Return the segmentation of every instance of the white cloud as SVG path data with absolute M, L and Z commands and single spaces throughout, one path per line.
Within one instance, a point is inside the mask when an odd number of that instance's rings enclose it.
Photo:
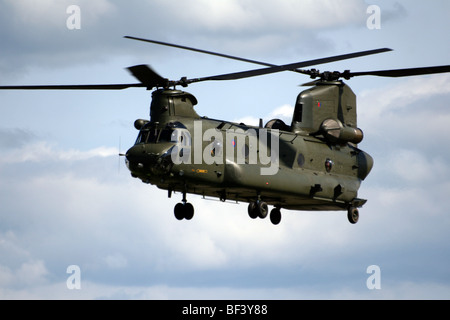
M 247 215 L 247 204 L 230 204 L 203 200 L 197 196 L 188 195 L 188 200 L 195 205 L 196 212 L 193 221 L 177 221 L 173 216 L 173 205 L 181 199 L 181 194 L 175 194 L 168 200 L 164 192 L 123 175 L 114 179 L 102 177 L 111 173 L 99 171 L 89 177 L 79 173 L 79 168 L 96 165 L 102 158 L 98 152 L 92 157 L 59 157 L 65 151 L 48 148 L 41 162 L 52 164 L 54 159 L 63 164 L 52 171 L 38 171 L 28 177 L 18 172 L 14 178 L 9 176 L 1 180 L 4 227 L 16 225 L 21 228 L 7 227 L 0 240 L 2 253 L 8 253 L 0 269 L 0 280 L 3 285 L 0 295 L 6 298 L 22 297 L 39 298 L 182 298 L 186 295 L 199 298 L 277 298 L 288 297 L 346 298 L 411 297 L 399 286 L 389 287 L 385 283 L 380 293 L 354 291 L 351 282 L 342 281 L 337 284 L 331 280 L 339 274 L 360 274 L 361 286 L 365 286 L 365 268 L 372 263 L 381 263 L 384 282 L 393 281 L 392 269 L 402 268 L 402 263 L 394 267 L 388 258 L 379 256 L 377 252 L 386 246 L 395 252 L 396 248 L 420 241 L 425 248 L 416 254 L 420 255 L 430 246 L 445 246 L 446 224 L 441 211 L 435 219 L 422 216 L 435 200 L 419 188 L 411 189 L 408 184 L 417 181 L 405 179 L 407 189 L 379 188 L 367 187 L 366 192 L 370 193 L 369 205 L 361 210 L 361 222 L 354 226 L 346 222 L 345 212 L 299 212 L 284 210 L 282 223 L 276 227 L 266 220 L 251 220 Z M 82 274 L 82 290 L 77 292 L 68 290 L 64 283 L 49 281 L 66 277 L 65 268 L 71 264 L 79 264 Z M 214 282 L 202 288 L 195 285 L 203 282 L 203 275 L 216 278 Z M 428 232 L 417 235 L 418 224 L 422 230 L 433 229 L 433 237 Z M 266 286 L 252 287 L 265 278 L 270 282 Z M 20 163 L 22 167 L 34 164 L 35 158 Z M 427 261 L 421 261 L 418 268 L 431 267 Z M 27 202 L 16 203 L 22 195 L 26 195 Z M 437 286 L 431 279 L 424 289 Z M 168 280 L 182 274 L 185 280 Z M 449 289 L 443 284 L 439 292 L 444 293 Z M 420 296 L 425 298 L 433 296 L 423 291 Z M 138 287 L 124 284 L 138 282 L 142 284 Z M 0 170 L 12 165 L 3 162 Z M 419 289 L 421 285 L 415 281 L 412 285 Z M 64 166 L 70 162 L 82 165 Z M 307 282 L 312 276 L 314 284 Z M 178 281 L 187 285 L 177 286 Z
M 421 76 L 403 79 L 391 87 L 383 87 L 379 89 L 369 90 L 362 92 L 359 96 L 358 103 L 360 107 L 361 113 L 363 117 L 373 120 L 382 117 L 384 118 L 392 112 L 397 112 L 421 99 L 428 98 L 438 94 L 446 94 L 450 93 L 450 86 L 448 85 L 450 81 L 450 75 L 446 74 L 436 74 L 438 75 Z M 427 106 L 423 105 L 424 110 L 429 111 L 432 116 L 434 106 Z
M 449 177 L 450 175 L 449 167 L 446 159 L 444 159 L 435 155 L 431 156 L 428 156 L 417 151 L 400 149 L 389 155 L 389 158 L 385 160 L 389 166 L 385 168 L 386 173 L 393 175 L 410 183 L 436 183 L 436 179 L 440 177 Z
M 289 125 L 291 123 L 294 110 L 294 107 L 290 105 L 286 104 L 274 109 L 267 118 L 269 119 L 278 118 L 282 120 L 287 124 Z
M 66 27 L 66 21 L 70 15 L 66 11 L 69 6 L 73 4 L 73 1 L 43 0 L 40 1 L 30 0 L 15 1 L 11 0 L 4 0 L 6 6 L 12 10 L 11 14 L 14 16 L 16 23 L 24 28 L 30 28 L 49 31 L 52 28 L 62 29 Z M 89 26 L 93 24 L 93 20 L 97 21 L 101 16 L 115 13 L 115 7 L 109 0 L 101 0 L 93 1 L 80 0 L 75 3 L 80 7 L 82 15 L 83 23 Z
M 252 220 L 247 216 L 247 204 L 232 204 L 203 200 L 198 196 L 189 195 L 188 199 L 196 207 L 193 221 L 177 221 L 173 216 L 173 206 L 182 199 L 179 193 L 167 199 L 167 192 L 131 179 L 122 163 L 123 171 L 117 172 L 117 149 L 108 147 L 77 149 L 68 142 L 55 145 L 25 130 L 1 130 L 0 143 L 4 149 L 0 161 L 0 257 L 0 298 L 7 298 L 229 298 L 233 299 L 296 298 L 440 298 L 449 296 L 448 259 L 442 252 L 448 252 L 449 237 L 448 196 L 450 189 L 447 151 L 450 115 L 447 111 L 449 79 L 445 74 L 402 80 L 389 87 L 367 91 L 359 96 L 360 123 L 367 136 L 360 146 L 375 156 L 375 169 L 362 185 L 360 196 L 370 200 L 360 211 L 361 219 L 357 225 L 349 225 L 345 212 L 301 212 L 284 210 L 281 224 L 275 227 L 267 220 Z M 165 1 L 140 2 L 139 6 L 101 1 L 94 3 L 82 2 L 82 28 L 80 32 L 54 37 L 60 30 L 65 32 L 66 6 L 59 3 L 49 9 L 47 25 L 37 26 L 43 21 L 42 13 L 52 2 L 43 3 L 42 8 L 23 8 L 23 28 L 12 23 L 3 28 L 2 39 L 6 49 L 2 66 L 17 72 L 17 66 L 36 64 L 53 69 L 84 58 L 90 62 L 113 54 L 153 55 L 156 49 L 110 42 L 111 37 L 118 40 L 124 31 L 167 41 L 172 37 L 187 45 L 202 40 L 208 44 L 204 49 L 229 47 L 231 53 L 246 50 L 254 55 L 277 51 L 277 56 L 300 49 L 310 53 L 321 38 L 328 53 L 334 41 L 344 40 L 342 46 L 358 47 L 362 40 L 370 42 L 381 33 L 364 33 L 364 38 L 345 35 L 328 40 L 321 37 L 324 28 L 365 28 L 366 4 L 362 1 L 316 1 L 271 3 L 264 1 L 230 1 L 215 7 L 208 1 L 174 3 Z M 269 98 L 285 91 L 286 83 L 273 82 L 263 96 L 267 104 L 281 107 L 266 113 L 264 119 L 281 118 L 289 125 L 294 107 Z M 370 291 L 365 288 L 367 265 L 379 264 L 382 271 L 382 291 Z M 66 267 L 72 264 L 80 265 L 82 275 L 82 291 L 68 290 L 66 286 Z M 261 103 L 253 100 L 264 87 L 255 85 L 251 90 L 243 87 L 242 95 L 228 95 L 234 100 L 248 98 L 248 108 L 261 108 Z M 40 124 L 40 114 L 27 115 L 17 112 L 18 124 L 4 123 L 11 127 L 22 125 L 30 131 L 29 123 Z M 45 103 L 55 103 L 55 97 L 35 94 L 33 106 L 37 111 Z M 162 59 L 172 68 L 178 68 L 178 53 Z M 61 112 L 55 119 L 62 126 L 74 119 Z M 76 67 L 54 73 L 68 81 Z M 221 108 L 220 96 L 212 91 L 214 107 Z M 237 121 L 257 125 L 258 119 L 251 116 Z M 5 94 L 11 105 L 18 105 L 20 99 Z M 3 26 L 8 22 L 9 11 L 1 11 Z M 49 135 L 58 135 L 50 126 L 44 126 Z M 258 114 L 253 109 L 243 109 L 242 114 Z M 99 132 L 86 130 L 86 137 L 95 136 Z M 63 29 L 52 29 L 59 18 Z M 49 30 L 35 39 L 32 33 Z M 59 102 L 65 106 L 68 98 L 63 96 Z M 382 31 L 389 32 L 388 25 L 383 23 Z M 26 3 L 7 2 L 14 7 Z M 122 103 L 134 105 L 127 97 Z M 101 114 L 99 119 L 109 119 L 109 115 Z M 27 23 L 25 14 L 34 15 Z M 210 70 L 202 69 L 199 73 L 210 74 Z M 97 104 L 88 98 L 88 104 Z
M 12 269 L 7 266 L 0 265 L 0 286 L 4 288 L 15 288 L 13 289 L 28 287 L 33 287 L 42 285 L 47 283 L 48 281 L 47 277 L 49 273 L 45 266 L 44 261 L 40 260 L 31 260 L 23 262 L 17 269 Z
M 444 284 L 428 282 L 406 282 L 382 283 L 381 290 L 369 290 L 363 286 L 358 289 L 343 286 L 326 292 L 318 286 L 294 286 L 286 288 L 280 287 L 239 288 L 227 286 L 207 287 L 182 287 L 162 285 L 148 286 L 119 286 L 104 285 L 82 280 L 82 288 L 78 290 L 69 290 L 64 281 L 25 289 L 11 291 L 4 289 L 0 289 L 0 299 L 121 299 L 172 300 L 195 300 L 199 299 L 218 300 L 285 300 L 332 299 L 355 300 L 394 299 L 398 300 L 435 299 L 442 299 L 450 294 L 450 287 Z
M 120 269 L 124 268 L 128 266 L 128 262 L 126 258 L 120 253 L 114 253 L 116 254 L 111 254 L 105 257 L 104 259 L 107 266 L 108 267 L 114 269 Z
M 196 21 L 198 27 L 217 30 L 218 29 L 243 32 L 262 30 L 311 29 L 319 29 L 347 25 L 351 23 L 365 21 L 366 17 L 366 6 L 364 2 L 359 0 L 343 1 L 314 1 L 310 0 L 302 1 L 291 0 L 279 2 L 275 2 L 267 0 L 259 0 L 229 1 L 217 3 L 205 0 L 198 1 L 184 1 L 178 15 L 175 15 L 178 19 Z M 171 6 L 165 2 L 165 6 Z
M 75 150 L 76 149 L 62 150 L 55 150 L 55 147 L 43 141 L 27 144 L 13 150 L 0 159 L 0 163 L 38 162 L 53 161 L 74 161 L 85 160 L 97 157 L 103 157 L 118 156 L 118 151 L 116 148 L 106 147 L 100 147 L 85 151 Z
M 263 124 L 264 126 L 267 121 L 274 119 L 280 119 L 284 121 L 289 126 L 292 120 L 292 119 L 294 108 L 293 106 L 286 104 L 276 108 L 267 115 L 262 118 L 264 123 Z M 259 124 L 259 119 L 255 117 L 251 116 L 247 116 L 237 119 L 233 120 L 233 122 L 240 123 L 244 123 L 247 125 L 258 126 Z

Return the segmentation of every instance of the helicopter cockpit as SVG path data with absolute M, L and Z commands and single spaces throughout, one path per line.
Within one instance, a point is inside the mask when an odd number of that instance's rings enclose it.
M 145 143 L 177 142 L 177 136 L 176 129 L 184 129 L 186 128 L 182 123 L 178 122 L 174 122 L 168 123 L 165 127 L 161 128 L 156 123 L 148 122 L 141 126 L 140 131 L 134 145 Z M 138 122 L 139 120 L 135 121 Z

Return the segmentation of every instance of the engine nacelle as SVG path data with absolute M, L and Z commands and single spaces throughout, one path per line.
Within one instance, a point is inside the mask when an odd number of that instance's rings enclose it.
M 137 119 L 134 123 L 134 127 L 138 130 L 140 130 L 143 126 L 149 122 L 148 120 L 141 119 Z
M 321 124 L 321 129 L 324 133 L 325 138 L 334 143 L 344 142 L 348 142 L 356 144 L 360 143 L 363 139 L 363 133 L 361 129 L 357 128 L 349 127 L 342 124 L 342 122 L 336 119 L 327 119 Z

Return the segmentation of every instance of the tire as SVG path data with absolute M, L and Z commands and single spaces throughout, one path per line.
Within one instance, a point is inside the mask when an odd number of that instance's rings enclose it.
M 181 203 L 177 203 L 174 208 L 174 213 L 175 217 L 177 220 L 181 220 L 185 218 L 184 207 L 185 206 Z
M 260 201 L 261 202 L 257 203 L 258 212 L 258 216 L 262 219 L 266 218 L 268 214 L 268 206 L 266 202 Z
M 185 203 L 184 208 L 184 216 L 186 220 L 191 220 L 193 218 L 194 214 L 194 208 L 192 204 L 190 203 Z
M 348 214 L 347 215 L 348 219 L 351 224 L 356 224 L 358 222 L 359 218 L 359 213 L 358 209 L 354 207 L 350 207 L 348 210 Z
M 271 210 L 270 215 L 270 219 L 272 223 L 272 224 L 277 225 L 280 223 L 281 219 L 281 211 L 277 208 L 275 208 Z
M 258 210 L 257 206 L 255 202 L 250 202 L 248 206 L 248 214 L 251 219 L 256 219 L 258 216 Z

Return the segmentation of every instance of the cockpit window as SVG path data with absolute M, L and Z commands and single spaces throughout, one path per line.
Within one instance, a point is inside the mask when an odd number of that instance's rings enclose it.
M 172 129 L 163 129 L 160 134 L 158 142 L 167 142 L 171 141 L 172 134 L 174 130 Z
M 177 141 L 175 131 L 177 129 L 181 129 L 186 128 L 182 123 L 178 122 L 172 122 L 167 124 L 167 126 L 163 129 L 154 128 L 154 124 L 149 123 L 142 127 L 136 140 L 135 144 L 146 143 L 155 143 L 164 142 Z
M 146 128 L 142 128 L 136 140 L 135 144 L 146 143 L 151 143 L 168 142 L 172 140 L 172 136 L 174 129 L 167 129 L 169 128 L 164 129 Z
M 139 133 L 139 134 L 135 142 L 135 144 L 145 143 L 148 137 L 149 131 L 147 130 L 141 130 Z
M 146 143 L 153 143 L 157 141 L 158 135 L 160 130 L 148 128 L 143 128 L 145 129 L 141 129 L 136 141 L 135 144 Z

